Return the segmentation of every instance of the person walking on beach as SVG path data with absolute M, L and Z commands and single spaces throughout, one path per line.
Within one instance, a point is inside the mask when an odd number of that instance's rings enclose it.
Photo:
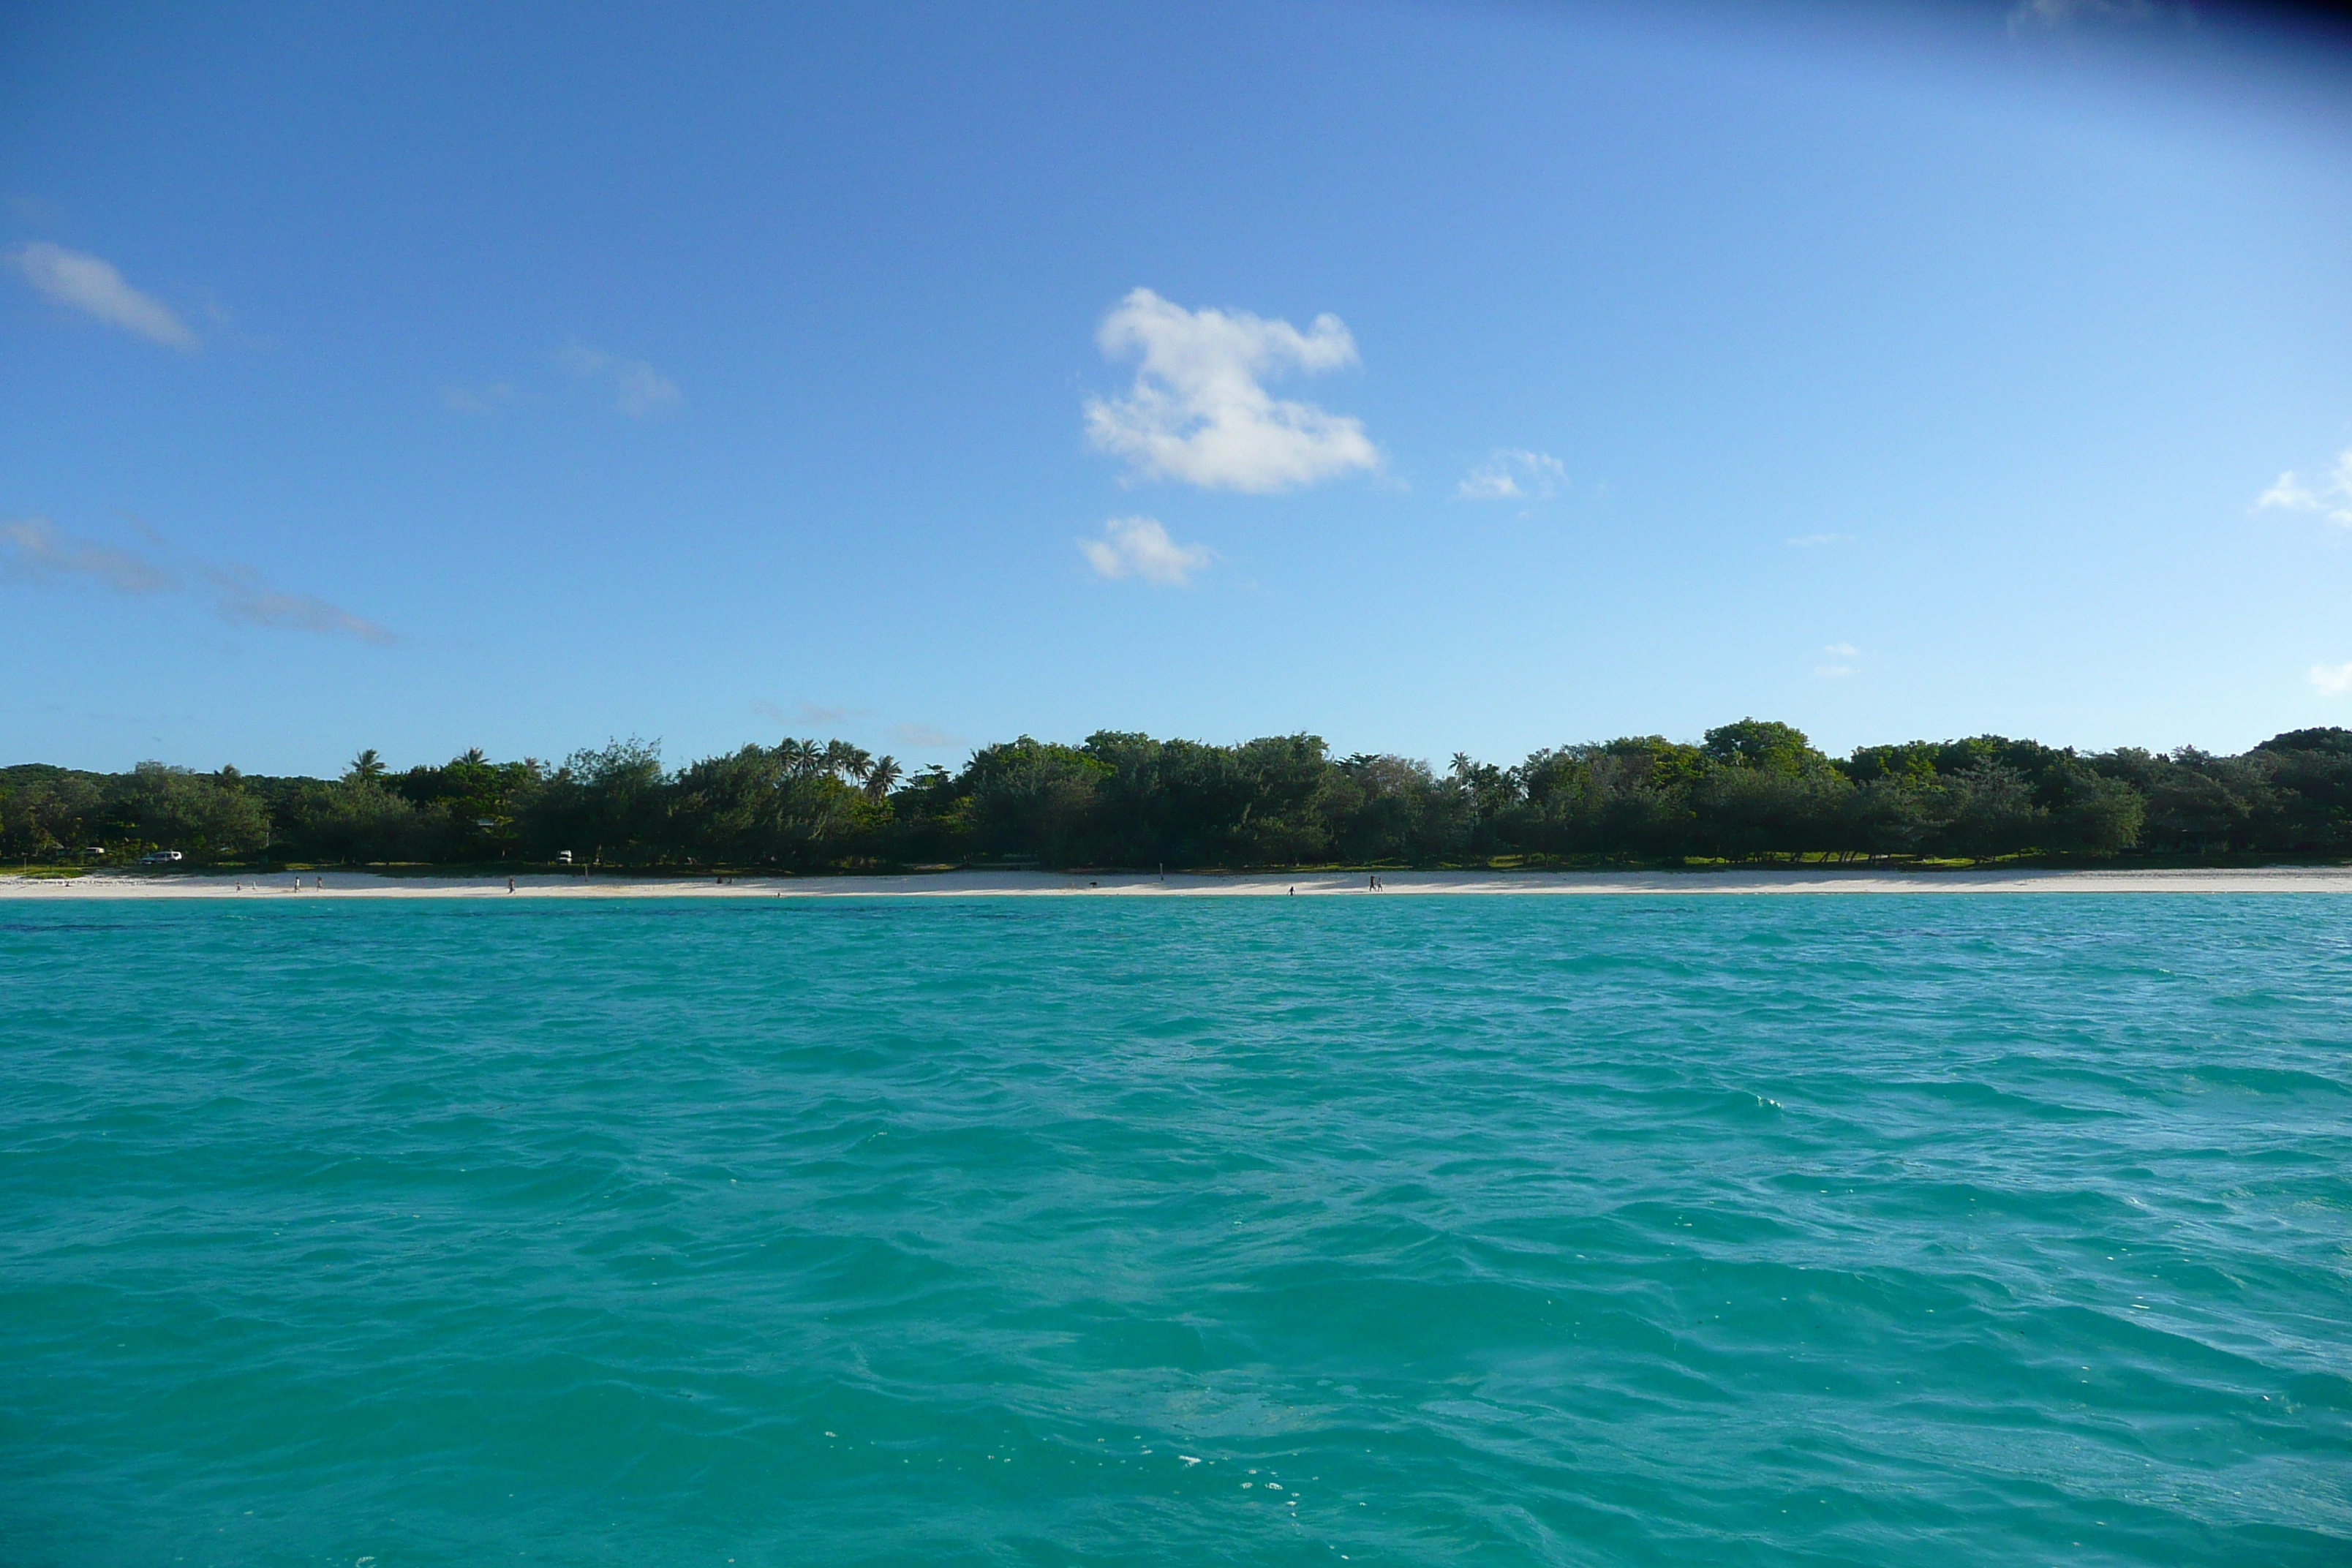
M 516 889 L 514 879 L 510 876 L 507 880 L 508 884 L 508 890 L 510 894 L 514 893 Z

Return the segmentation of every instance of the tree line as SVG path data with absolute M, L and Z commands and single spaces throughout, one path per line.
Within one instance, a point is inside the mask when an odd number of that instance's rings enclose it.
M 562 760 L 492 762 L 479 751 L 397 772 L 366 751 L 337 779 L 200 772 L 151 762 L 114 775 L 37 764 L 0 768 L 0 858 L 18 863 L 126 863 L 152 849 L 180 850 L 187 865 L 542 865 L 561 860 L 632 868 L 766 868 L 801 872 L 971 864 L 1118 868 L 1747 863 L 2164 855 L 2352 856 L 2352 730 L 2291 731 L 2237 756 L 2128 748 L 2088 753 L 1997 736 L 1870 746 L 1831 759 L 1790 725 L 1747 718 L 1687 744 L 1652 735 L 1542 750 L 1507 768 L 1456 754 L 1445 769 L 1388 753 L 1334 756 L 1321 738 L 1301 733 L 1223 745 L 1101 731 L 1076 746 L 1023 738 L 977 750 L 961 768 L 915 771 L 843 742 L 788 739 L 668 768 L 655 743 L 620 740 Z

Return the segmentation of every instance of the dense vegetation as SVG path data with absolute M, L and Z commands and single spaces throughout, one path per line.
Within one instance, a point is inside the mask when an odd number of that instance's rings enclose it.
M 1394 755 L 1331 756 L 1321 739 L 1301 734 L 1223 746 L 1105 731 L 1075 747 L 1023 738 L 978 751 L 961 770 L 915 773 L 843 742 L 789 740 L 666 769 L 656 747 L 630 740 L 576 753 L 560 765 L 465 756 L 394 773 L 368 751 L 338 780 L 194 772 L 152 762 L 111 776 L 36 764 L 0 769 L 0 856 L 17 863 L 128 862 L 152 847 L 180 849 L 189 864 L 547 864 L 568 851 L 581 862 L 639 868 L 852 868 L 967 863 L 1139 868 L 1509 863 L 1547 865 L 2161 855 L 2352 855 L 2352 730 L 2294 731 L 2239 756 L 2127 749 L 2088 754 L 1999 737 L 1867 747 L 1835 761 L 1788 725 L 1745 719 L 1689 745 L 1650 736 L 1541 751 L 1506 769 L 1456 755 L 1445 772 Z

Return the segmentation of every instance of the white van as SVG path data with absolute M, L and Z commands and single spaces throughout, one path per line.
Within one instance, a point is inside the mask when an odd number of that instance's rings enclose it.
M 143 865 L 167 865 L 181 862 L 184 858 L 183 853 L 175 849 L 160 849 L 142 856 L 140 863 Z

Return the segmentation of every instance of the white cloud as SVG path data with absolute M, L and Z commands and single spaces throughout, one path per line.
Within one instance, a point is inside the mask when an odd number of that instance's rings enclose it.
M 1140 357 L 1134 383 L 1123 398 L 1087 400 L 1086 416 L 1089 438 L 1097 448 L 1127 460 L 1141 478 L 1172 478 L 1199 487 L 1259 493 L 1277 491 L 1379 466 L 1380 454 L 1355 418 L 1333 415 L 1309 404 L 1276 399 L 1263 386 L 1261 378 L 1290 367 L 1311 374 L 1357 363 L 1356 343 L 1335 315 L 1320 314 L 1304 333 L 1284 321 L 1210 309 L 1192 312 L 1139 287 L 1105 318 L 1097 338 L 1106 358 Z
M 2316 692 L 2324 696 L 2337 696 L 2352 690 L 2352 662 L 2336 666 L 2315 666 L 2307 673 L 2307 680 Z
M 645 361 L 625 358 L 574 342 L 557 353 L 557 363 L 578 378 L 604 381 L 614 394 L 615 408 L 633 417 L 642 417 L 677 404 L 683 396 L 677 384 Z
M 1111 580 L 1133 576 L 1164 586 L 1182 586 L 1212 563 L 1213 553 L 1204 547 L 1175 544 L 1159 521 L 1146 517 L 1113 519 L 1106 523 L 1104 540 L 1077 540 L 1078 547 L 1098 575 Z
M 2296 510 L 2315 510 L 2320 504 L 2318 497 L 2300 482 L 2294 471 L 2283 473 L 2273 486 L 2260 496 L 2255 503 L 2257 510 L 2276 508 Z
M 1852 675 L 1855 668 L 1850 663 L 1840 662 L 1832 664 L 1815 665 L 1812 674 L 1821 679 L 1838 679 Z M 1840 642 L 1823 646 L 1822 652 L 1832 658 L 1842 661 L 1858 658 L 1861 650 L 1851 643 Z
M 1835 532 L 1822 532 L 1790 538 L 1786 542 L 1788 546 L 1799 548 L 1816 548 L 1854 542 L 1855 537 L 1850 534 Z
M 47 242 L 30 242 L 8 253 L 7 263 L 44 297 L 165 346 L 191 353 L 199 346 L 199 339 L 167 305 L 130 285 L 115 267 L 100 257 L 70 250 Z
M 1825 646 L 1822 650 L 1826 654 L 1840 658 L 1852 658 L 1859 656 L 1860 650 L 1854 646 L 1849 643 L 1842 642 Z
M 2339 453 L 2327 476 L 2315 483 L 2306 483 L 2294 471 L 2285 472 L 2255 501 L 2255 509 L 2321 512 L 2335 525 L 2352 527 L 2352 447 Z
M 127 594 L 142 595 L 185 591 L 209 597 L 216 613 L 230 622 L 352 637 L 373 644 L 390 645 L 400 639 L 387 628 L 310 595 L 284 593 L 271 586 L 252 567 L 186 558 L 178 565 L 99 542 L 62 534 L 47 519 L 35 518 L 0 523 L 0 542 L 15 548 L 0 563 L 0 574 L 20 580 L 54 582 L 79 578 Z M 160 539 L 141 524 L 142 531 L 160 545 Z
M 1458 483 L 1456 493 L 1458 499 L 1499 500 L 1548 499 L 1555 493 L 1556 487 L 1568 481 L 1564 467 L 1559 460 L 1545 454 L 1523 449 L 1498 449 Z

